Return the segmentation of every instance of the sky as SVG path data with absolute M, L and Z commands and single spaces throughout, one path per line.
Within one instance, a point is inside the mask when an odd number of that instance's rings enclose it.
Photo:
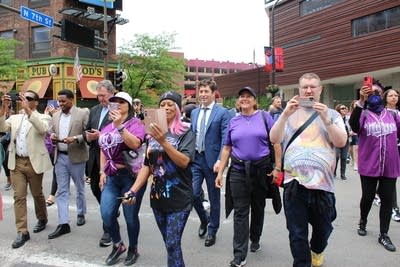
M 149 34 L 153 36 L 165 33 L 176 33 L 175 39 L 176 51 L 183 52 L 186 59 L 197 59 L 251 63 L 255 57 L 255 63 L 265 64 L 263 49 L 269 42 L 269 29 L 268 18 L 264 8 L 264 0 L 168 0 L 124 0 L 122 17 L 130 20 L 126 25 L 117 25 L 117 47 L 122 46 L 127 41 L 134 39 L 134 34 Z

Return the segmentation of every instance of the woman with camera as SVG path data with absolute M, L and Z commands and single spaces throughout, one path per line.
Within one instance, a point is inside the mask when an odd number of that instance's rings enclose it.
M 388 110 L 384 105 L 382 97 L 383 91 L 383 87 L 378 81 L 373 81 L 372 86 L 364 85 L 360 90 L 360 97 L 356 104 L 357 106 L 352 113 L 349 122 L 353 131 L 358 134 L 359 140 L 358 170 L 360 175 L 362 194 L 360 202 L 360 216 L 358 232 L 359 236 L 365 236 L 367 232 L 366 228 L 368 215 L 373 202 L 376 190 L 376 188 L 381 199 L 381 203 L 379 215 L 380 223 L 380 234 L 377 242 L 383 245 L 385 249 L 392 251 L 396 250 L 388 235 L 392 209 L 393 194 L 396 184 L 397 177 L 400 176 L 400 158 L 397 149 L 392 149 L 397 147 L 397 140 L 400 133 L 400 116 Z

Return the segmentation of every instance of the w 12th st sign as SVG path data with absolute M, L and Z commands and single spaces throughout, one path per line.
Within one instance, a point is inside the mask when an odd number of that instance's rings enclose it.
M 53 28 L 54 21 L 53 17 L 47 16 L 47 15 L 28 8 L 23 6 L 21 6 L 20 9 L 20 16 L 25 19 L 50 28 Z

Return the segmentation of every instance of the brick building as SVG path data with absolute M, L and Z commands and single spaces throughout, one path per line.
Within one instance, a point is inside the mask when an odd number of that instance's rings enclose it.
M 282 47 L 284 51 L 285 70 L 275 74 L 276 82 L 280 87 L 285 100 L 298 93 L 297 85 L 299 76 L 306 72 L 316 72 L 323 81 L 324 89 L 322 100 L 332 107 L 339 103 L 349 104 L 356 96 L 356 91 L 360 88 L 364 76 L 368 74 L 378 79 L 385 85 L 391 85 L 395 88 L 400 88 L 400 57 L 398 41 L 400 37 L 400 1 L 384 0 L 379 1 L 371 0 L 283 0 L 277 2 L 274 11 L 274 33 L 275 47 Z M 252 71 L 215 78 L 220 87 L 223 95 L 233 95 L 240 87 L 257 79 L 257 73 Z M 265 87 L 269 82 L 269 75 L 267 72 L 261 79 L 261 83 L 265 82 L 259 90 L 265 93 Z M 274 2 L 265 0 L 267 14 L 272 15 L 271 9 Z
M 61 35 L 61 28 L 56 26 L 49 28 L 24 19 L 17 13 L 0 7 L 1 22 L 0 27 L 0 38 L 12 38 L 21 42 L 15 52 L 16 58 L 26 61 L 27 68 L 20 72 L 16 80 L 6 77 L 0 77 L 0 87 L 7 91 L 23 91 L 27 89 L 34 89 L 42 99 L 41 106 L 49 99 L 55 99 L 59 90 L 64 89 L 70 89 L 76 93 L 78 105 L 90 105 L 95 102 L 95 87 L 98 81 L 105 77 L 113 79 L 116 66 L 116 32 L 115 9 L 108 9 L 108 54 L 107 58 L 108 64 L 107 70 L 103 69 L 103 52 L 62 40 L 56 37 Z M 55 25 L 63 19 L 84 25 L 89 28 L 94 30 L 95 35 L 101 37 L 103 33 L 103 7 L 88 4 L 73 0 L 0 0 L 0 2 L 18 10 L 23 6 L 30 8 L 54 18 Z M 79 83 L 76 82 L 73 66 L 77 47 L 79 47 L 79 55 L 83 76 Z M 102 45 L 99 41 L 95 41 L 96 45 L 101 47 Z M 86 38 L 76 33 L 78 38 Z M 93 8 L 88 12 L 88 7 Z

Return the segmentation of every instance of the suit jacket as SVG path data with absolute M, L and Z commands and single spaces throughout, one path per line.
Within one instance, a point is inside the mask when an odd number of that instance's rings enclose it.
M 73 106 L 70 111 L 71 115 L 68 136 L 77 136 L 77 142 L 74 142 L 68 145 L 68 154 L 69 158 L 72 163 L 77 163 L 86 162 L 88 159 L 88 148 L 84 139 L 83 136 L 88 120 L 89 114 L 89 110 L 80 108 Z M 59 137 L 59 126 L 61 113 L 62 111 L 60 110 L 54 113 L 52 118 L 53 132 Z M 58 147 L 56 145 L 55 156 L 55 162 L 57 159 Z
M 42 114 L 34 110 L 28 120 L 30 122 L 26 136 L 26 143 L 30 161 L 34 171 L 38 174 L 43 173 L 52 168 L 50 157 L 47 149 L 45 145 L 45 137 L 50 127 L 51 116 Z M 24 114 L 16 114 L 10 116 L 6 121 L 4 116 L 0 117 L 0 131 L 11 132 L 10 143 L 8 147 L 9 154 L 8 163 L 8 167 L 11 171 L 15 169 L 16 159 L 16 144 L 15 142 Z
M 108 111 L 107 113 L 104 117 L 104 118 L 99 127 L 99 124 L 101 113 L 103 106 L 99 104 L 91 108 L 87 125 L 86 130 L 94 129 L 98 129 L 99 131 L 105 127 L 103 126 L 105 126 L 111 122 L 111 120 L 109 120 Z M 87 173 L 89 176 L 92 172 L 93 167 L 95 162 L 100 162 L 100 148 L 98 143 L 98 139 L 91 142 L 87 142 L 86 137 L 86 135 L 84 135 L 86 141 L 89 146 L 89 158 L 87 162 Z
M 206 129 L 204 145 L 205 147 L 205 157 L 208 167 L 212 169 L 215 163 L 220 157 L 220 153 L 222 149 L 224 140 L 226 135 L 228 123 L 230 119 L 230 116 L 228 110 L 218 104 L 214 104 L 207 122 Z M 191 116 L 191 127 L 193 132 L 196 133 L 197 129 L 197 123 L 200 111 L 200 108 L 197 108 L 192 111 Z

